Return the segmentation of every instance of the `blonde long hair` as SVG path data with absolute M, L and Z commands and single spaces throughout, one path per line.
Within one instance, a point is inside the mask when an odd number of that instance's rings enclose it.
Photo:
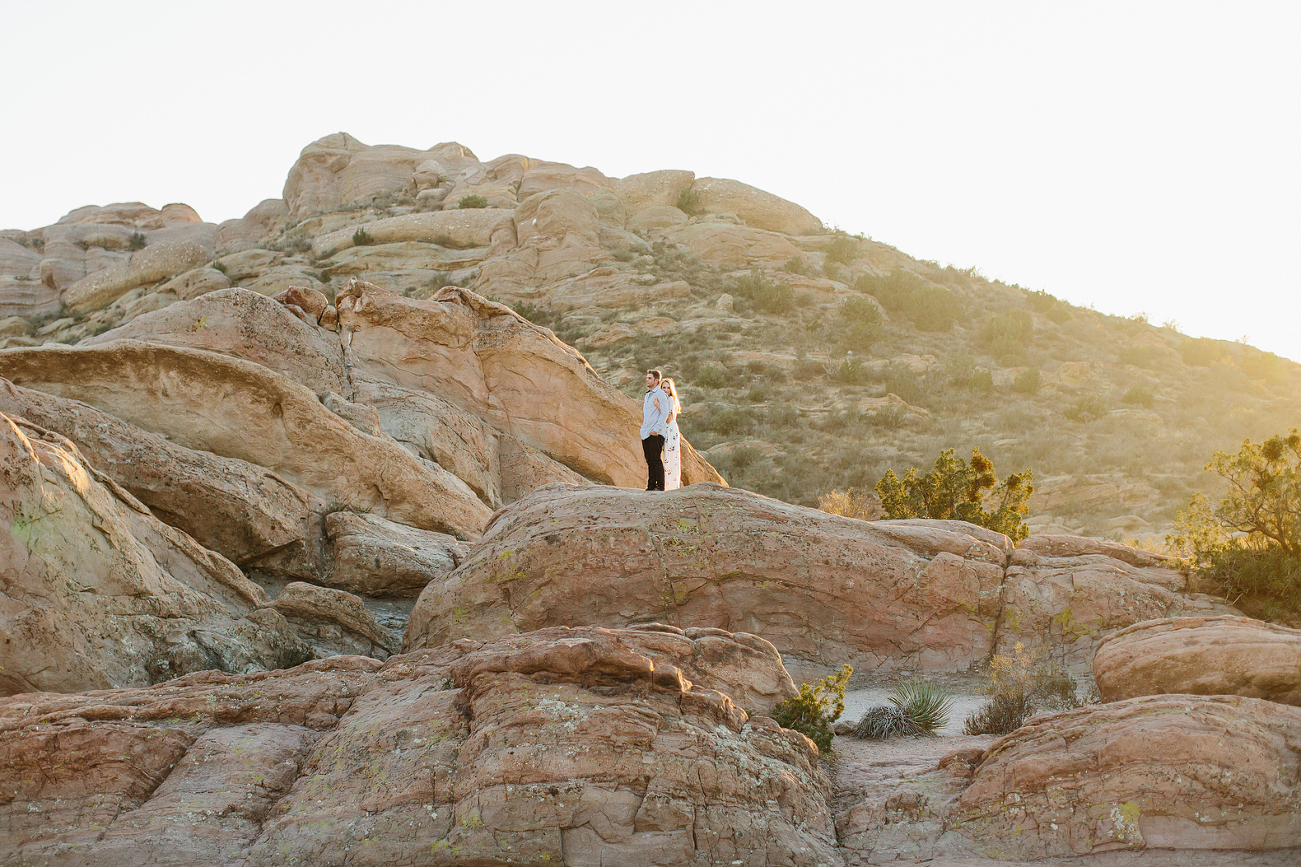
M 682 411 L 681 403 L 676 391 L 676 386 L 674 382 L 671 378 L 665 378 L 661 380 L 661 389 L 666 391 L 669 396 L 673 398 L 674 404 L 674 415 L 680 415 Z

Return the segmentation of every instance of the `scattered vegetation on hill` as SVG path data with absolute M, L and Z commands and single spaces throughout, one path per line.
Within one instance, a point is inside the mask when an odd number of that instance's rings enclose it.
M 1290 622 L 1301 619 L 1301 433 L 1294 427 L 1285 435 L 1274 435 L 1259 443 L 1245 441 L 1238 453 L 1216 452 L 1206 467 L 1226 482 L 1229 490 L 1214 507 L 1204 494 L 1196 493 L 1176 520 L 1176 532 L 1166 541 L 1169 547 L 1183 556 L 1183 562 L 1212 583 L 1218 591 L 1256 617 Z

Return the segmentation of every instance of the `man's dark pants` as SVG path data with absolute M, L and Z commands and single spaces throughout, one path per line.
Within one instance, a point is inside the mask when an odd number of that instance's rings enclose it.
M 648 491 L 663 491 L 665 482 L 665 470 L 663 462 L 663 451 L 665 440 L 663 436 L 654 434 L 642 440 L 643 449 L 648 468 Z

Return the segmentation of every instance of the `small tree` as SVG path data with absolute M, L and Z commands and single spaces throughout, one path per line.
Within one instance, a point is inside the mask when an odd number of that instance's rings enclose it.
M 943 450 L 930 472 L 920 475 L 911 467 L 901 481 L 890 469 L 875 486 L 887 518 L 924 518 L 965 521 L 1003 533 L 1015 541 L 1021 541 L 1030 534 L 1023 520 L 1027 502 L 1033 491 L 1033 476 L 1030 470 L 1012 474 L 998 482 L 992 463 L 974 448 L 970 465 L 955 456 L 953 449 Z
M 1183 562 L 1211 580 L 1226 596 L 1245 597 L 1246 605 L 1268 619 L 1301 614 L 1301 433 L 1294 427 L 1285 435 L 1274 435 L 1259 444 L 1246 440 L 1238 453 L 1216 452 L 1206 467 L 1228 481 L 1228 491 L 1216 506 L 1201 494 L 1194 494 L 1188 509 L 1180 512 L 1175 521 L 1176 533 L 1167 537 L 1167 546 L 1182 555 Z
M 822 678 L 813 684 L 805 683 L 800 685 L 798 695 L 775 706 L 772 716 L 781 726 L 801 732 L 810 738 L 824 755 L 831 753 L 833 733 L 830 726 L 844 713 L 844 698 L 847 684 L 854 671 L 849 664 L 844 664 L 839 672 Z

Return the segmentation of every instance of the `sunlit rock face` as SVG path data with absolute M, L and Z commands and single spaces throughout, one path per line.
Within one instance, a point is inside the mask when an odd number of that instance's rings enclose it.
M 722 864 L 754 862 L 817 866 L 840 863 L 826 799 L 829 786 L 810 741 L 756 714 L 795 692 L 770 644 L 716 630 L 693 634 L 663 626 L 635 630 L 555 629 L 481 644 L 472 640 L 379 662 L 361 657 L 338 657 L 282 672 L 236 677 L 206 673 L 150 689 L 63 696 L 25 696 L 0 703 L 0 779 L 5 787 L 3 846 L 25 861 L 182 864 L 391 863 Z

